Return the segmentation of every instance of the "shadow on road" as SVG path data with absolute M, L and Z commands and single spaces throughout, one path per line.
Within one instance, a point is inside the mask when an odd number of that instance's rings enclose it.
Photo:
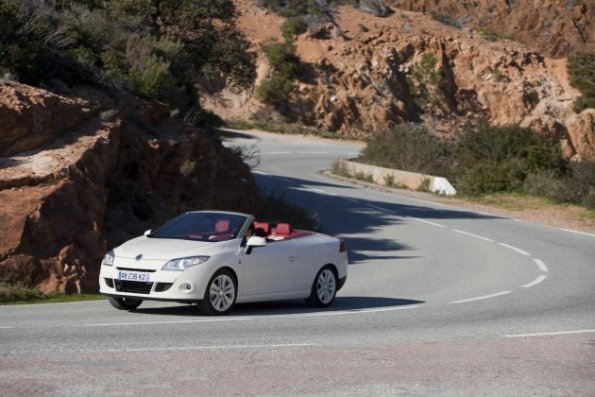
M 315 315 L 327 312 L 359 312 L 368 310 L 397 308 L 422 304 L 426 302 L 417 300 L 380 297 L 368 297 L 354 296 L 344 297 L 338 296 L 332 306 L 328 308 L 314 308 L 307 306 L 303 300 L 295 300 L 272 302 L 238 304 L 228 317 L 247 316 L 272 316 L 276 315 L 309 314 Z M 144 314 L 180 316 L 193 316 L 200 315 L 195 305 L 178 305 L 176 306 L 159 307 L 145 308 L 141 307 L 135 310 L 135 313 Z
M 362 198 L 355 199 L 347 197 L 333 196 L 311 190 L 311 188 L 322 189 L 329 188 L 354 189 L 354 187 L 333 182 L 310 181 L 296 178 L 257 174 L 255 177 L 258 184 L 264 190 L 276 193 L 282 192 L 286 199 L 316 213 L 319 217 L 322 224 L 323 231 L 330 234 L 339 236 L 346 241 L 349 252 L 350 264 L 357 264 L 372 259 L 395 259 L 412 258 L 408 256 L 396 255 L 396 251 L 403 251 L 416 249 L 400 241 L 397 235 L 393 238 L 374 238 L 374 233 L 383 227 L 409 223 L 419 219 L 439 221 L 447 219 L 495 219 L 499 217 L 480 214 L 463 210 L 443 208 L 435 208 L 428 206 L 393 203 Z

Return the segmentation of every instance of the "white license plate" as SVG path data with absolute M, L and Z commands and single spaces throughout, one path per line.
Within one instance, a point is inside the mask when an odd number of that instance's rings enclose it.
M 118 279 L 120 280 L 131 281 L 146 282 L 150 282 L 150 273 L 139 272 L 125 271 L 118 271 Z

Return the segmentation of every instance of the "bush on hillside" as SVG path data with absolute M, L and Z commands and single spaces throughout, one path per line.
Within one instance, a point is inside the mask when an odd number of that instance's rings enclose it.
M 501 191 L 519 191 L 528 175 L 532 173 L 543 172 L 548 172 L 557 177 L 561 177 L 567 170 L 567 162 L 563 157 L 559 143 L 552 139 L 541 136 L 529 129 L 516 126 L 500 127 L 494 127 L 485 125 L 475 129 L 469 129 L 462 134 L 457 143 L 455 154 L 457 165 L 456 178 L 457 188 L 462 192 L 467 194 L 476 195 Z
M 448 177 L 452 171 L 452 145 L 448 142 L 433 136 L 424 126 L 411 124 L 396 125 L 388 131 L 376 133 L 367 141 L 367 146 L 360 155 L 360 160 L 366 163 L 390 168 Z
M 283 36 L 286 42 L 290 42 L 294 40 L 294 37 L 306 32 L 308 28 L 308 24 L 303 16 L 295 16 L 297 17 L 292 17 L 288 19 L 282 24 L 281 28 Z
M 299 58 L 295 54 L 295 49 L 290 43 L 279 43 L 265 47 L 265 51 L 272 69 L 271 77 L 261 83 L 257 90 L 257 98 L 261 101 L 274 107 L 281 112 L 286 112 L 288 104 L 288 96 L 295 90 L 296 85 L 293 81 L 298 77 L 301 71 L 301 66 Z
M 576 53 L 569 56 L 567 61 L 570 80 L 571 84 L 580 91 L 582 95 L 575 103 L 575 111 L 580 112 L 588 108 L 595 108 L 595 52 L 588 53 Z
M 200 108 L 197 87 L 213 82 L 221 81 L 244 87 L 250 86 L 255 78 L 254 54 L 248 50 L 250 45 L 229 22 L 235 15 L 233 0 L 158 1 L 152 0 L 121 1 L 117 0 L 62 0 L 58 2 L 3 0 L 0 4 L 0 75 L 7 74 L 26 84 L 52 86 L 52 81 L 59 80 L 67 84 L 100 83 L 127 89 L 142 97 L 167 103 L 172 111 L 183 116 Z

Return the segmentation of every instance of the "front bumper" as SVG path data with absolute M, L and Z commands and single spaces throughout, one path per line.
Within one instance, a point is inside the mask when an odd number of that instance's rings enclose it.
M 164 263 L 155 264 L 150 261 L 138 262 L 134 263 L 124 258 L 116 258 L 113 266 L 101 266 L 99 278 L 100 293 L 106 296 L 147 300 L 154 300 L 184 302 L 195 302 L 203 299 L 210 275 L 208 266 L 197 265 L 180 272 L 176 271 L 152 270 L 156 268 L 160 269 Z M 150 274 L 150 282 L 118 280 L 118 270 L 146 272 Z

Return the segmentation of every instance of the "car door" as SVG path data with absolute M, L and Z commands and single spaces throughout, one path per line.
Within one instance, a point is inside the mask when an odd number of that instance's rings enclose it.
M 242 264 L 244 277 L 243 290 L 242 295 L 255 295 L 279 293 L 293 290 L 298 269 L 298 257 L 297 246 L 293 240 L 270 241 L 265 247 L 254 247 L 250 254 L 242 253 Z

